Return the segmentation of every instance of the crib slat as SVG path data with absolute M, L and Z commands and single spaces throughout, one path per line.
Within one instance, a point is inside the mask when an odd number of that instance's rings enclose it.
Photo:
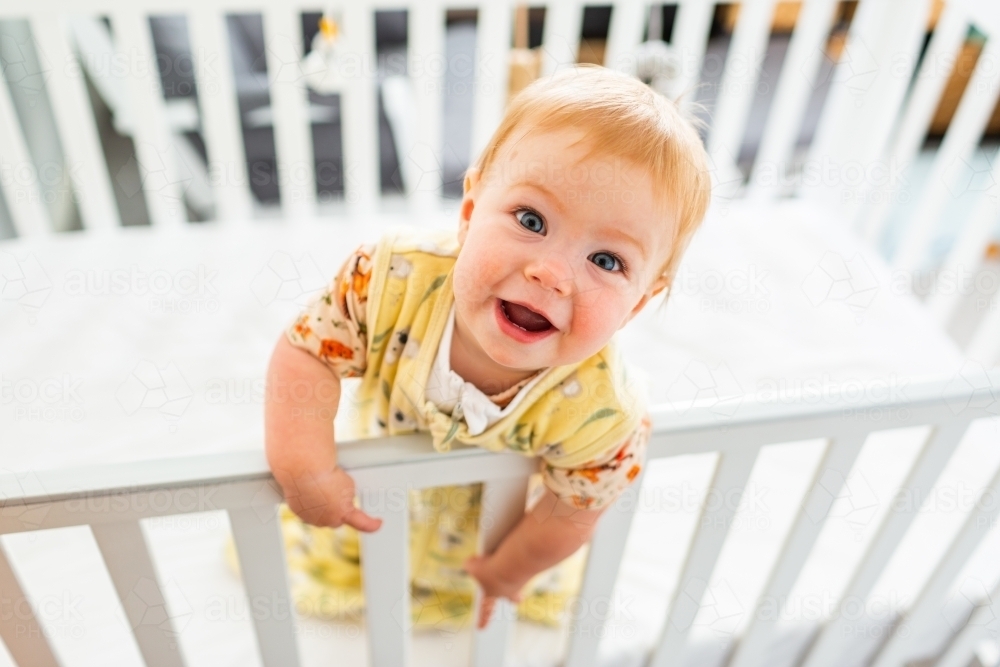
M 774 660 L 767 654 L 777 621 L 774 615 L 763 613 L 762 607 L 770 601 L 787 599 L 819 536 L 829 512 L 852 469 L 868 434 L 856 434 L 837 439 L 829 443 L 800 507 L 798 515 L 772 568 L 770 576 L 757 603 L 757 610 L 744 633 L 730 662 L 728 667 L 759 667 L 771 664 Z
M 994 296 L 986 306 L 986 314 L 974 334 L 966 351 L 966 356 L 981 363 L 987 368 L 991 368 L 1000 362 L 1000 298 Z
M 991 622 L 1000 616 L 1000 583 L 990 593 L 985 604 L 975 610 L 963 629 L 955 636 L 942 656 L 934 663 L 934 667 L 968 667 L 971 663 L 978 643 L 985 639 L 995 638 L 990 631 Z
M 0 613 L 0 637 L 18 667 L 59 667 L 60 663 L 55 656 L 28 600 L 12 568 L 2 543 L 0 543 L 0 600 L 4 601 L 4 613 Z
M 515 477 L 484 482 L 481 503 L 480 526 L 480 553 L 492 553 L 504 538 L 524 516 L 528 482 L 528 477 Z M 475 629 L 472 660 L 473 667 L 500 667 L 504 664 L 509 637 L 513 626 L 516 612 L 515 606 L 506 599 L 499 599 L 496 604 L 489 624 L 482 630 Z M 481 594 L 478 588 L 473 603 L 473 609 L 477 619 Z
M 361 542 L 362 576 L 366 608 L 367 629 L 369 640 L 370 664 L 374 667 L 407 667 L 411 662 L 411 612 L 409 546 L 409 512 L 407 503 L 383 503 L 379 500 L 384 497 L 385 485 L 367 487 L 356 477 L 362 510 L 383 520 L 380 528 L 373 533 L 360 532 Z M 405 488 L 402 497 L 408 496 Z
M 619 0 L 613 3 L 604 61 L 604 65 L 609 68 L 619 70 L 627 70 L 634 57 L 634 50 L 642 42 L 645 20 L 648 10 L 645 0 Z
M 353 2 L 345 4 L 343 34 L 345 52 L 351 55 L 351 60 L 360 71 L 360 75 L 349 78 L 346 91 L 341 99 L 342 117 L 341 124 L 345 178 L 345 192 L 348 205 L 357 213 L 370 212 L 376 208 L 380 190 L 380 181 L 378 157 L 379 138 L 377 120 L 376 91 L 374 77 L 367 75 L 367 64 L 375 61 L 375 33 L 373 9 L 364 3 Z
M 596 664 L 597 651 L 603 628 L 607 620 L 591 602 L 602 600 L 611 600 L 632 522 L 639 504 L 638 500 L 645 472 L 645 467 L 629 488 L 604 514 L 599 521 L 591 541 L 579 596 L 585 604 L 581 606 L 577 616 L 571 619 L 570 642 L 565 667 L 591 667 Z
M 734 161 L 738 158 L 752 101 L 754 97 L 767 46 L 771 20 L 777 0 L 748 0 L 741 5 L 739 20 L 736 24 L 726 61 L 724 73 L 721 81 L 708 145 L 710 153 L 729 157 Z
M 48 212 L 42 204 L 42 197 L 39 189 L 38 174 L 26 145 L 19 121 L 17 117 L 6 80 L 0 75 L 0 165 L 8 176 L 0 180 L 5 201 L 12 217 L 14 229 L 19 237 L 26 237 L 43 234 L 51 231 L 52 227 Z
M 678 3 L 672 42 L 676 47 L 681 60 L 681 70 L 676 89 L 682 95 L 680 107 L 688 112 L 696 100 L 694 88 L 698 83 L 713 17 L 714 3 L 707 0 L 683 0 Z
M 793 151 L 812 90 L 822 59 L 816 55 L 825 52 L 827 38 L 838 4 L 838 0 L 805 0 L 800 16 L 794 28 L 756 157 L 750 182 L 750 195 L 757 197 L 773 197 L 779 194 L 782 178 L 789 170 Z
M 968 18 L 965 3 L 946 3 L 934 31 L 915 83 L 914 89 L 907 102 L 887 165 L 909 166 L 919 151 L 945 86 L 951 75 L 950 68 L 941 66 L 958 51 L 968 30 Z M 880 238 L 891 206 L 892 193 L 898 192 L 900 183 L 888 183 L 885 187 L 879 186 L 883 193 L 878 202 L 864 207 L 860 210 L 857 227 L 872 244 Z
M 656 650 L 649 667 L 672 667 L 678 664 L 689 632 L 696 617 L 730 527 L 745 486 L 759 452 L 760 447 L 746 447 L 730 453 L 720 452 L 717 467 L 676 587 L 667 616 L 667 621 Z M 714 497 L 725 499 L 712 507 L 708 502 Z
M 172 149 L 170 132 L 167 125 L 159 74 L 154 66 L 140 69 L 132 68 L 127 77 L 128 92 L 134 119 L 134 144 L 142 182 L 142 187 L 152 225 L 177 226 L 187 222 L 182 192 L 178 186 L 180 167 L 177 163 L 177 153 Z M 118 51 L 143 63 L 155 63 L 156 59 L 148 17 L 128 9 L 116 11 L 112 17 L 115 37 L 118 42 Z
M 232 64 L 229 47 L 229 40 L 225 17 L 219 9 L 209 6 L 196 8 L 188 16 L 188 21 L 203 136 L 206 146 L 210 172 L 218 219 L 226 221 L 247 221 L 252 213 L 252 197 L 250 192 Z
M 409 20 L 408 45 L 415 71 L 411 71 L 417 107 L 416 111 L 418 134 L 414 139 L 410 154 L 399 156 L 400 164 L 410 166 L 406 186 L 416 210 L 426 211 L 436 207 L 440 199 L 442 177 L 441 173 L 442 123 L 445 63 L 445 18 L 442 6 L 435 0 L 423 0 L 412 5 L 408 11 Z
M 892 505 L 844 592 L 840 600 L 864 600 L 873 588 L 919 510 L 912 502 Z M 968 421 L 953 421 L 937 427 L 925 444 L 917 460 L 897 494 L 897 498 L 926 498 L 968 427 Z M 850 621 L 836 614 L 823 629 L 812 647 L 802 667 L 831 667 L 838 665 L 845 648 L 850 641 Z
M 169 617 L 165 620 L 157 618 L 152 622 L 143 620 L 143 611 L 135 608 L 136 600 L 151 605 L 165 605 L 162 588 L 138 520 L 97 524 L 90 526 L 114 585 L 147 667 L 184 667 L 177 639 L 177 630 Z
M 543 52 L 542 75 L 550 75 L 562 66 L 571 65 L 577 62 L 582 24 L 583 4 L 578 0 L 551 0 L 547 5 L 543 29 L 542 48 Z
M 238 554 L 240 567 L 251 608 L 255 610 L 254 623 L 263 665 L 267 667 L 297 667 L 300 663 L 295 630 L 295 620 L 289 587 L 283 540 L 277 509 L 281 496 L 274 482 L 262 485 L 249 507 L 228 510 L 229 517 Z M 262 605 L 268 613 L 256 612 Z
M 854 185 L 855 173 L 840 173 L 859 164 L 866 167 L 884 157 L 923 42 L 930 5 L 929 0 L 883 0 L 861 2 L 851 23 L 844 53 L 833 73 L 833 79 L 808 156 L 809 162 L 834 173 L 833 177 L 818 179 L 815 184 L 807 184 L 800 190 L 823 204 L 836 207 L 851 220 L 861 206 L 859 194 L 863 189 Z
M 950 589 L 955 579 L 974 551 L 995 523 L 996 518 L 1000 512 L 1000 505 L 997 501 L 1000 493 L 1000 470 L 976 503 L 976 511 L 971 512 L 943 558 L 936 568 L 903 622 L 907 625 L 910 631 L 904 637 L 899 633 L 894 633 L 880 652 L 872 667 L 902 667 L 911 660 L 921 656 L 909 654 L 908 649 L 912 639 L 921 637 L 940 622 Z
M 477 19 L 475 86 L 474 108 L 472 123 L 472 143 L 470 164 L 474 164 L 502 119 L 506 104 L 508 89 L 511 22 L 512 9 L 506 1 L 490 1 L 479 4 Z
M 1000 94 L 1000 69 L 996 64 L 1000 54 L 1000 40 L 990 39 L 985 45 L 935 159 L 934 164 L 902 243 L 893 262 L 894 266 L 903 270 L 919 269 L 934 235 L 936 224 L 951 194 L 958 173 L 974 152 Z
M 982 194 L 974 212 L 964 223 L 963 227 L 938 272 L 938 281 L 927 301 L 928 308 L 942 325 L 947 325 L 959 304 L 965 296 L 960 288 L 961 284 L 946 284 L 945 280 L 951 281 L 956 276 L 970 276 L 976 273 L 983 259 L 985 249 L 992 238 L 1000 212 L 1000 208 L 990 195 Z M 993 168 L 990 176 L 995 183 L 1000 181 L 1000 154 L 995 154 L 993 161 Z
M 43 14 L 30 17 L 30 26 L 41 56 L 52 64 L 46 87 L 52 106 L 81 218 L 85 228 L 99 230 L 120 227 L 120 217 L 115 203 L 107 166 L 97 132 L 95 119 L 82 76 L 72 74 L 77 64 L 69 46 L 66 26 L 61 16 Z
M 294 219 L 312 215 L 315 210 L 316 192 L 307 89 L 302 79 L 299 64 L 302 57 L 302 34 L 300 14 L 288 6 L 270 3 L 263 15 L 268 76 L 270 85 L 270 97 L 282 206 L 284 213 Z

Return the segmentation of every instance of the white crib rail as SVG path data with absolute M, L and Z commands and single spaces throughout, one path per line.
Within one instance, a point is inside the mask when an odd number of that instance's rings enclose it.
M 211 509 L 228 510 L 249 598 L 288 602 L 288 588 L 276 506 L 282 500 L 261 453 L 250 452 L 33 474 L 34 486 L 24 489 L 16 476 L 0 477 L 0 534 L 90 524 L 122 602 L 140 581 L 154 588 L 159 585 L 138 521 L 145 518 Z M 963 383 L 910 385 L 905 398 L 857 404 L 841 399 L 819 407 L 800 402 L 789 405 L 743 403 L 734 417 L 721 419 L 708 407 L 679 415 L 667 408 L 654 411 L 654 432 L 649 451 L 650 459 L 718 451 L 719 460 L 708 497 L 739 498 L 761 447 L 772 443 L 825 438 L 828 445 L 773 567 L 760 601 L 780 599 L 791 589 L 815 543 L 837 490 L 828 480 L 846 478 L 865 439 L 872 431 L 929 424 L 931 433 L 899 493 L 925 498 L 972 419 L 994 416 L 1000 391 L 1000 374 L 993 373 L 988 384 L 973 389 Z M 468 448 L 437 454 L 423 435 L 340 444 L 340 461 L 354 476 L 364 508 L 385 520 L 379 531 L 363 535 L 364 571 L 378 575 L 364 577 L 372 664 L 381 667 L 409 665 L 408 510 L 384 501 L 391 491 L 484 481 L 482 548 L 492 549 L 523 513 L 527 476 L 536 469 L 532 459 Z M 737 502 L 703 507 L 652 663 L 658 667 L 677 663 L 727 535 Z M 973 511 L 934 571 L 905 621 L 918 628 L 933 621 L 957 572 L 969 558 L 999 506 L 993 501 Z M 626 495 L 601 519 L 590 550 L 581 596 L 594 601 L 612 592 L 636 504 Z M 847 596 L 864 599 L 898 547 L 916 512 L 912 504 L 901 503 L 889 510 L 848 586 Z M 57 665 L 45 636 L 36 619 L 23 612 L 0 616 L 0 635 L 19 665 Z M 292 615 L 255 617 L 256 634 L 264 664 L 284 667 L 299 664 Z M 566 667 L 593 666 L 603 620 L 590 611 L 574 621 Z M 477 667 L 503 664 L 511 614 L 499 612 L 487 629 L 476 633 L 473 660 Z M 182 656 L 167 647 L 170 627 L 139 625 L 134 636 L 148 665 L 181 665 Z M 730 664 L 738 667 L 769 664 L 765 650 L 774 627 L 758 619 L 749 626 Z M 835 613 L 804 660 L 806 665 L 835 665 L 843 654 L 839 631 L 846 622 Z M 0 591 L 7 600 L 30 600 L 0 549 Z M 899 634 L 884 647 L 875 665 L 901 665 L 912 656 L 906 636 Z M 80 501 L 116 497 L 115 512 Z M 191 493 L 210 500 L 192 508 Z M 988 492 L 1000 492 L 1000 474 Z

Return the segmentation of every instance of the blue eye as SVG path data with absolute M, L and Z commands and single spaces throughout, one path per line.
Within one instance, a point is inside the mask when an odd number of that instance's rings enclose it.
M 541 217 L 535 212 L 528 210 L 524 210 L 516 213 L 515 215 L 522 226 L 530 231 L 543 234 L 545 225 Z
M 594 263 L 602 269 L 609 271 L 621 270 L 623 268 L 620 260 L 613 254 L 605 252 L 599 252 L 592 255 L 590 258 Z

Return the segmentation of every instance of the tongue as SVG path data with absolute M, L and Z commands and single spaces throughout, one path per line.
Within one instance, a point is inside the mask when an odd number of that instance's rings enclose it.
M 532 332 L 544 331 L 552 327 L 551 323 L 542 315 L 523 306 L 509 302 L 503 302 L 505 313 L 507 317 L 511 322 L 525 330 Z

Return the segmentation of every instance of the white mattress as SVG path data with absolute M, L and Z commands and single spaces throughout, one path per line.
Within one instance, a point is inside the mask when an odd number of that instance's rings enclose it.
M 0 404 L 0 467 L 22 474 L 37 469 L 261 448 L 261 385 L 269 352 L 281 330 L 311 293 L 323 285 L 358 241 L 374 239 L 389 218 L 356 226 L 334 221 L 294 226 L 259 221 L 234 237 L 211 226 L 152 236 L 145 229 L 127 229 L 118 235 L 0 244 L 0 263 L 8 280 L 0 300 L 0 369 L 4 382 L 21 383 L 22 397 Z M 715 213 L 695 239 L 666 309 L 648 308 L 619 335 L 626 357 L 647 376 L 651 398 L 658 402 L 752 393 L 767 400 L 788 400 L 784 393 L 808 381 L 827 388 L 848 383 L 862 391 L 902 390 L 915 378 L 951 376 L 964 364 L 961 355 L 908 295 L 898 292 L 886 267 L 832 221 L 798 202 L 763 208 L 737 204 Z M 602 665 L 637 665 L 660 628 L 711 471 L 712 456 L 669 459 L 651 465 L 615 595 L 617 603 L 600 654 Z M 697 619 L 688 664 L 710 665 L 749 618 L 757 595 L 819 453 L 819 443 L 771 446 L 758 461 L 747 496 L 710 587 L 712 604 Z M 212 514 L 154 522 L 146 526 L 181 632 L 178 639 L 190 665 L 258 664 L 241 585 L 224 567 L 220 550 L 228 529 L 224 516 Z M 20 574 L 38 599 L 61 599 L 69 590 L 80 603 L 50 622 L 56 649 L 67 665 L 141 664 L 86 528 L 3 538 Z M 821 616 L 811 605 L 832 606 L 917 450 L 920 433 L 902 431 L 870 440 L 794 593 L 782 651 L 791 656 Z M 947 509 L 940 503 L 922 513 L 908 538 L 907 558 L 893 563 L 876 592 L 891 610 L 905 608 L 970 505 Z M 1000 462 L 997 422 L 983 422 L 972 431 L 942 479 L 941 489 L 960 488 L 966 495 L 983 486 Z M 305 665 L 361 664 L 366 651 L 363 628 L 305 619 L 299 625 Z M 566 633 L 519 623 L 510 665 L 554 665 L 562 651 Z M 469 633 L 416 633 L 415 664 L 462 665 L 468 659 Z M 961 581 L 989 589 L 1000 573 L 1000 541 L 995 530 Z M 158 295 L 137 286 L 115 291 L 134 277 L 176 287 Z M 893 611 L 871 620 L 879 626 L 891 623 Z M 46 400 L 29 395 L 48 381 Z M 110 294 L 101 293 L 105 277 L 112 279 Z

